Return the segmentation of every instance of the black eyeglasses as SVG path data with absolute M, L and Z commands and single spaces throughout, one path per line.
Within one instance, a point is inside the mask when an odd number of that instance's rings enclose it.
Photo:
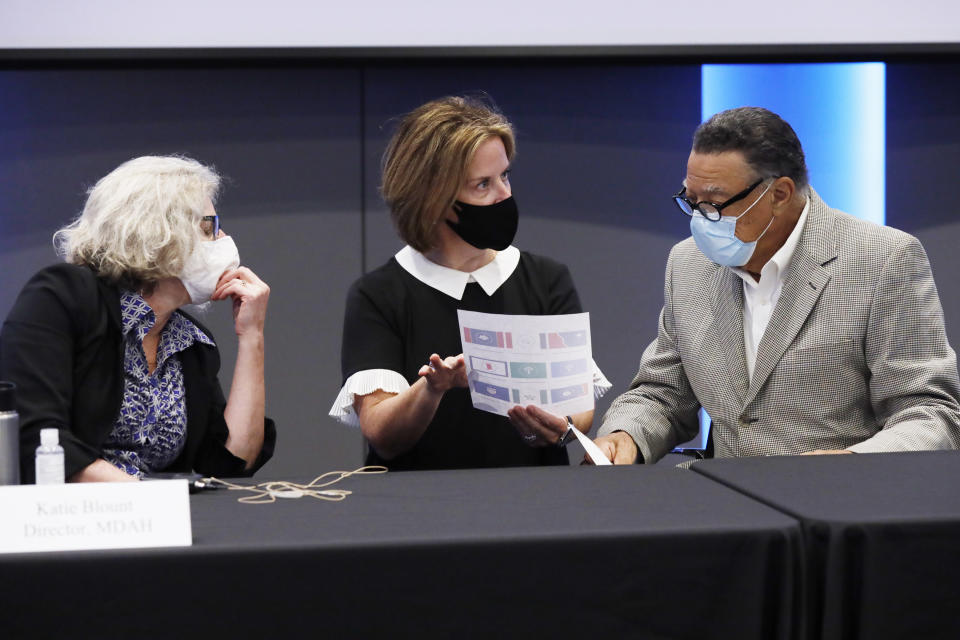
M 209 215 L 201 217 L 201 230 L 206 237 L 216 240 L 219 235 L 220 230 L 219 215 Z
M 680 191 L 673 196 L 673 200 L 681 211 L 688 216 L 692 216 L 699 212 L 704 217 L 711 221 L 719 221 L 721 217 L 721 211 L 725 208 L 743 199 L 767 178 L 761 178 L 745 189 L 727 200 L 721 204 L 706 201 L 702 201 L 695 203 L 691 202 L 685 195 L 685 187 L 681 187 Z

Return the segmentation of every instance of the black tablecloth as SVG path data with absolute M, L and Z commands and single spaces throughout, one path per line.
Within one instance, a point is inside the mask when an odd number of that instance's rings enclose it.
M 920 452 L 910 453 L 783 457 L 701 461 L 693 469 L 797 518 L 803 523 L 810 568 L 810 626 L 816 638 L 960 638 L 960 618 L 955 610 L 960 602 L 960 452 Z
M 616 468 L 574 467 L 397 473 L 349 478 L 336 486 L 355 492 L 340 504 L 304 499 L 257 505 L 237 504 L 238 493 L 223 491 L 191 496 L 194 546 L 180 549 L 12 555 L 0 556 L 2 637 L 18 637 L 31 632 L 66 637 L 117 635 L 120 628 L 135 637 L 366 637 L 380 633 L 403 637 L 538 637 L 765 638 L 797 637 L 799 621 L 794 614 L 800 587 L 798 522 L 691 472 L 640 465 Z

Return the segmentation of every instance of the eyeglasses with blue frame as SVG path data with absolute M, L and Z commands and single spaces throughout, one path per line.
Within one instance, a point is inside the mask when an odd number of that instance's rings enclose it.
M 211 239 L 216 240 L 219 235 L 221 229 L 218 215 L 209 215 L 201 217 L 201 230 L 205 236 Z

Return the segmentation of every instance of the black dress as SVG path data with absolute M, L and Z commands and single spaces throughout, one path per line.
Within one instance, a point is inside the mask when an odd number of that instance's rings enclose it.
M 518 266 L 505 282 L 489 297 L 477 283 L 468 283 L 460 301 L 422 282 L 405 270 L 394 258 L 355 282 L 348 293 L 342 347 L 342 371 L 344 381 L 356 372 L 372 369 L 386 369 L 401 373 L 411 386 L 418 378 L 418 372 L 433 352 L 445 357 L 462 353 L 457 316 L 458 309 L 489 313 L 535 315 L 581 313 L 580 301 L 567 267 L 548 258 L 521 252 Z M 566 449 L 556 447 L 528 447 L 506 417 L 474 409 L 467 388 L 457 388 L 446 391 L 431 422 L 417 444 L 410 451 L 390 460 L 383 460 L 371 447 L 366 464 L 380 464 L 394 470 L 437 469 L 568 464 Z

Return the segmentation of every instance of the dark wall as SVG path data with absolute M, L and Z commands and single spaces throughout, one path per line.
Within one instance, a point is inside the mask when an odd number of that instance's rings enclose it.
M 378 192 L 380 157 L 391 130 L 390 119 L 429 99 L 447 94 L 487 92 L 517 126 L 519 151 L 511 178 L 522 216 L 517 246 L 567 262 L 593 323 L 595 359 L 614 384 L 614 391 L 598 405 L 598 416 L 631 379 L 641 351 L 655 334 L 665 259 L 671 245 L 688 234 L 687 223 L 668 200 L 682 179 L 692 131 L 699 121 L 700 65 L 662 65 L 595 62 L 573 63 L 488 60 L 460 62 L 365 63 L 246 67 L 116 68 L 0 71 L 0 274 L 0 314 L 5 315 L 22 284 L 38 268 L 55 260 L 49 236 L 82 208 L 85 188 L 127 158 L 152 153 L 183 153 L 215 166 L 229 178 L 217 208 L 243 259 L 273 287 L 267 329 L 268 412 L 276 418 L 281 432 L 276 457 L 264 473 L 276 476 L 305 475 L 362 464 L 360 436 L 326 416 L 340 385 L 339 356 L 344 296 L 348 285 L 365 270 L 379 265 L 400 247 Z M 950 336 L 960 336 L 960 308 L 953 279 L 960 233 L 950 202 L 960 163 L 960 66 L 937 64 L 888 65 L 888 223 L 916 234 L 928 248 L 943 299 Z M 223 385 L 228 389 L 236 351 L 228 307 L 215 304 L 206 318 L 224 352 Z
M 307 474 L 334 466 L 359 467 L 362 449 L 358 433 L 332 427 L 326 415 L 339 383 L 339 349 L 344 291 L 361 273 L 361 75 L 359 69 L 130 69 L 0 72 L 0 254 L 0 312 L 5 316 L 23 282 L 37 269 L 56 260 L 49 237 L 82 208 L 85 189 L 126 159 L 145 154 L 183 153 L 215 166 L 227 177 L 218 208 L 225 230 L 234 237 L 244 261 L 272 287 L 266 334 L 267 347 L 268 413 L 277 419 L 281 434 L 271 472 Z M 213 331 L 223 354 L 222 383 L 228 390 L 237 351 L 228 304 L 215 304 L 204 319 Z
M 960 182 L 960 63 L 928 63 L 924 64 L 888 64 L 887 69 L 887 157 L 886 189 L 887 224 L 911 233 L 920 239 L 928 253 L 944 309 L 948 335 L 955 349 L 960 345 L 960 284 L 957 277 L 960 272 L 960 205 L 956 204 Z
M 436 96 L 484 92 L 494 98 L 516 127 L 518 152 L 511 170 L 512 187 L 522 215 L 516 245 L 522 249 L 555 257 L 569 265 L 585 310 L 591 312 L 594 358 L 618 391 L 624 390 L 635 373 L 641 350 L 653 338 L 662 301 L 663 269 L 670 246 L 688 234 L 688 220 L 668 202 L 683 176 L 693 128 L 699 123 L 699 100 L 677 101 L 676 95 L 700 96 L 700 66 L 644 66 L 592 65 L 540 66 L 533 64 L 493 65 L 479 64 L 432 67 L 371 67 L 366 73 L 366 269 L 380 265 L 402 246 L 392 229 L 386 207 L 377 194 L 380 158 L 392 131 L 391 119 Z M 615 394 L 611 391 L 598 405 L 596 424 Z

